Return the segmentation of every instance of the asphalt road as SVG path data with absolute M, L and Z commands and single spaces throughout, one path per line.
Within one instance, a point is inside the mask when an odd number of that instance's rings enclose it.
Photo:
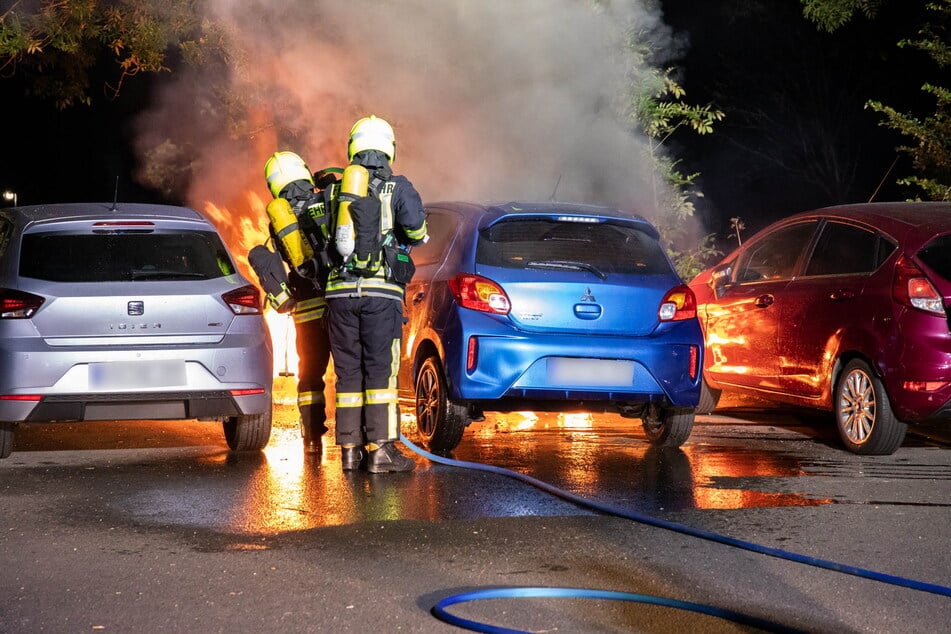
M 497 626 L 536 632 L 725 632 L 789 629 L 818 632 L 938 632 L 951 623 L 951 598 L 915 587 L 951 587 L 951 560 L 947 552 L 951 499 L 951 445 L 943 437 L 912 437 L 894 456 L 867 458 L 844 453 L 815 414 L 770 410 L 746 402 L 701 418 L 682 452 L 651 451 L 636 423 L 615 417 L 506 415 L 473 425 L 453 458 L 513 470 L 602 505 L 657 520 L 659 524 L 606 514 L 502 473 L 435 464 L 418 455 L 415 473 L 380 476 L 341 473 L 338 449 L 329 446 L 318 460 L 302 457 L 296 430 L 280 415 L 269 448 L 259 455 L 229 454 L 216 424 L 154 422 L 24 426 L 12 456 L 0 464 L 0 632 L 258 632 L 463 632 L 434 618 L 429 609 L 440 599 L 469 590 L 502 587 L 569 587 L 637 593 L 694 602 L 773 624 L 764 628 L 739 625 L 727 619 L 664 606 L 591 599 L 490 599 L 455 605 L 452 614 Z M 669 528 L 689 528 L 875 573 L 870 579 L 739 548 Z M 878 573 L 914 582 L 911 588 L 880 580 Z

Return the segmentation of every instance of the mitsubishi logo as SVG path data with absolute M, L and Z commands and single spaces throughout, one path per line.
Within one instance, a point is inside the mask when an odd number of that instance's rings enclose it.
M 127 314 L 131 316 L 140 316 L 144 314 L 144 302 L 139 300 L 135 301 L 129 301 L 127 305 Z
M 591 289 L 587 287 L 584 293 L 579 300 L 583 302 L 585 301 L 596 302 L 596 298 L 591 294 Z

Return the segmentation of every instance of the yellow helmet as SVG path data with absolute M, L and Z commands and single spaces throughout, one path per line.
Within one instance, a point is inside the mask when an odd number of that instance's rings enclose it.
M 395 136 L 392 128 L 388 122 L 374 115 L 370 115 L 359 120 L 354 124 L 351 130 L 348 145 L 348 160 L 352 160 L 357 153 L 366 150 L 377 150 L 386 155 L 391 163 L 395 158 Z
M 273 154 L 267 161 L 265 167 L 265 176 L 269 189 L 276 199 L 282 190 L 290 183 L 299 180 L 306 180 L 313 186 L 313 176 L 303 159 L 295 153 L 287 151 L 281 151 Z

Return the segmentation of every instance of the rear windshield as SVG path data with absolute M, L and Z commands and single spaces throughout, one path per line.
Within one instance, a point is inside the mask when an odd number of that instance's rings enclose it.
M 218 235 L 213 232 L 184 231 L 163 233 L 98 235 L 48 232 L 26 234 L 23 238 L 19 276 L 57 282 L 97 282 L 199 279 L 211 279 L 233 274 L 234 268 Z
M 671 269 L 659 243 L 648 235 L 630 226 L 605 222 L 593 223 L 536 219 L 516 219 L 497 223 L 481 231 L 477 249 L 477 261 L 482 264 L 511 268 L 523 268 L 576 271 L 587 271 L 601 277 L 612 274 L 668 274 Z
M 926 264 L 946 280 L 951 281 L 951 234 L 934 239 L 919 252 L 918 257 Z

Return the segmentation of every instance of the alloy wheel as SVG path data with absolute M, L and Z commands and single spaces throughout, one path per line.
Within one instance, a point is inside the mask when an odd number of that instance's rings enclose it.
M 857 444 L 862 444 L 868 439 L 875 425 L 877 404 L 875 392 L 870 375 L 858 368 L 854 368 L 846 377 L 840 395 L 839 404 L 840 416 L 843 431 L 851 441 Z

